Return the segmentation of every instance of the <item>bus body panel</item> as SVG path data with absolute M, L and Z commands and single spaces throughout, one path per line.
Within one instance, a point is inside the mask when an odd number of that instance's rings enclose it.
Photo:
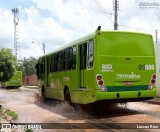
M 102 32 L 101 34 L 97 36 L 97 59 L 96 57 L 97 62 L 95 63 L 97 68 L 96 74 L 98 74 L 102 75 L 103 80 L 106 87 L 107 91 L 104 98 L 104 92 L 103 94 L 101 91 L 102 95 L 102 100 L 107 99 L 118 99 L 116 94 L 118 93 L 120 97 L 120 98 L 132 98 L 154 97 L 155 95 L 156 90 L 148 90 L 152 75 L 156 74 L 155 58 L 153 41 L 151 36 L 149 35 L 134 33 L 116 32 L 118 33 L 112 32 Z M 101 97 L 100 96 L 101 94 L 98 94 L 97 99 L 98 101 Z M 138 97 L 138 92 L 141 92 L 141 95 Z M 132 94 L 133 92 L 131 91 L 135 91 L 136 94 Z M 120 96 L 122 93 L 124 97 Z M 131 94 L 133 95 L 128 94 L 131 93 Z M 115 91 L 115 96 L 114 94 Z
M 48 98 L 52 98 L 62 100 L 64 100 L 64 90 L 66 86 L 69 88 L 72 103 L 86 104 L 98 101 L 105 100 L 113 100 L 120 101 L 120 99 L 127 99 L 124 101 L 132 101 L 131 99 L 143 100 L 155 97 L 156 91 L 155 84 L 152 89 L 148 90 L 153 76 L 156 72 L 154 49 L 153 41 L 151 36 L 147 34 L 134 33 L 128 32 L 123 32 L 97 31 L 96 33 L 73 42 L 70 46 L 60 49 L 59 51 L 65 50 L 66 48 L 76 46 L 77 53 L 76 54 L 76 67 L 75 69 L 52 72 L 51 73 L 50 69 L 55 66 L 51 64 L 52 55 L 58 53 L 58 50 L 45 56 L 40 57 L 39 61 L 45 65 L 43 73 L 40 74 L 38 84 L 39 92 L 42 96 L 42 87 L 46 88 L 45 89 L 45 96 Z M 88 51 L 88 46 L 90 40 L 94 40 L 94 46 L 93 67 L 91 68 L 88 67 Z M 98 74 L 102 76 L 103 84 L 106 88 L 106 91 L 101 91 L 99 81 L 97 78 Z M 85 68 L 81 67 L 82 63 L 86 63 L 85 64 Z M 84 62 L 83 61 L 85 57 L 86 61 Z
M 20 71 L 16 71 L 15 74 L 9 81 L 5 82 L 5 87 L 21 87 L 22 85 L 22 72 Z
M 98 90 L 94 93 L 96 93 L 96 101 L 109 100 L 113 101 L 118 102 L 118 100 L 123 99 L 127 99 L 123 102 L 131 102 L 133 101 L 129 99 L 134 99 L 138 101 L 145 100 L 146 97 L 146 101 L 149 97 L 150 99 L 155 96 L 156 92 L 156 91 L 155 87 L 154 89 L 149 91 L 147 90 L 145 90 L 141 91 L 141 97 L 138 96 L 139 91 L 128 91 L 116 92 L 112 92 L 104 93 L 106 92 L 101 92 Z M 117 93 L 119 93 L 119 98 L 117 97 Z
M 112 86 L 124 86 L 124 84 L 122 83 L 129 81 L 127 82 L 132 82 L 134 83 L 130 85 L 136 86 L 134 85 L 144 85 L 148 86 L 143 90 L 147 90 L 151 80 L 152 75 L 156 73 L 155 70 L 156 68 L 154 62 L 154 57 L 131 57 L 130 56 L 131 60 L 125 60 L 125 57 L 109 57 L 105 56 L 107 57 L 99 57 L 99 64 L 100 64 L 98 68 L 100 70 L 96 73 L 98 73 L 102 74 L 105 83 L 107 87 Z M 117 63 L 118 58 L 121 61 Z M 111 88 L 109 91 L 113 92 L 112 91 Z M 112 59 L 112 61 L 108 61 L 111 59 Z

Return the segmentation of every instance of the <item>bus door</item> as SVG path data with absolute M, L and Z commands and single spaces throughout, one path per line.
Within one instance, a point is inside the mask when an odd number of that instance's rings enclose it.
M 85 74 L 84 70 L 86 70 L 86 66 L 87 52 L 87 43 L 83 43 L 85 44 L 79 45 L 80 53 L 80 88 L 85 88 L 84 79 L 85 81 Z
M 39 62 L 39 77 L 38 77 L 41 81 L 41 85 L 44 85 L 45 77 L 45 58 L 42 58 Z

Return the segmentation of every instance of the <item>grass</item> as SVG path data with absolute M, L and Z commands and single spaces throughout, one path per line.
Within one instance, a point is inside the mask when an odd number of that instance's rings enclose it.
M 17 114 L 13 111 L 9 110 L 5 113 L 7 113 L 7 115 L 11 116 L 13 120 L 16 120 L 17 118 Z
M 15 112 L 8 109 L 2 109 L 1 107 L 0 111 L 0 115 L 2 118 L 7 120 L 8 118 L 9 117 L 10 117 L 14 120 L 16 120 L 18 116 Z
M 33 130 L 29 129 L 25 129 L 24 132 L 33 132 Z

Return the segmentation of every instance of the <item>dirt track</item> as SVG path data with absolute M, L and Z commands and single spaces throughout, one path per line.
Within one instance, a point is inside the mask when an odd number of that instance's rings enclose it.
M 4 108 L 9 108 L 16 112 L 18 115 L 18 119 L 14 122 L 17 123 L 61 123 L 62 128 L 64 123 L 86 123 L 85 128 L 88 124 L 88 129 L 86 129 L 82 131 L 105 131 L 101 129 L 99 129 L 98 130 L 100 122 L 101 123 L 115 123 L 111 125 L 113 125 L 117 123 L 160 123 L 160 106 L 158 105 L 149 104 L 140 102 L 136 103 L 128 103 L 127 108 L 123 105 L 114 106 L 116 105 L 110 105 L 108 109 L 107 107 L 103 108 L 97 108 L 96 110 L 91 108 L 88 109 L 80 108 L 80 110 L 75 110 L 75 111 L 65 103 L 61 103 L 51 100 L 49 100 L 46 104 L 42 103 L 41 99 L 36 94 L 37 90 L 36 89 L 32 89 L 22 88 L 18 89 L 6 90 L 8 89 L 1 89 L 0 92 L 0 102 Z M 97 128 L 97 130 L 93 129 L 89 129 L 93 127 L 93 125 L 88 123 L 97 123 L 95 127 L 93 128 Z M 51 131 L 55 131 L 55 130 L 51 130 L 47 129 L 49 130 L 42 130 L 47 132 Z M 80 129 L 76 129 L 76 131 L 80 131 Z M 61 130 L 57 130 L 56 128 L 56 131 L 63 131 Z M 68 129 L 69 132 L 72 129 Z M 102 124 L 100 125 L 104 125 L 106 124 Z M 124 130 L 122 131 L 126 131 L 128 130 Z M 138 130 L 134 130 L 132 131 L 136 131 Z

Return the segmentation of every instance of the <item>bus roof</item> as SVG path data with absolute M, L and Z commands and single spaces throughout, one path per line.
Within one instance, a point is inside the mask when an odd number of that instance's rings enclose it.
M 126 33 L 131 34 L 129 33 L 133 34 L 137 34 L 146 35 L 152 36 L 152 35 L 148 33 L 138 32 L 126 31 L 120 30 L 116 31 L 118 30 L 110 30 L 106 31 L 99 31 L 101 32 L 114 33 L 112 32 L 119 33 Z
M 60 51 L 60 50 L 68 48 L 75 45 L 76 44 L 80 43 L 81 42 L 82 43 L 86 41 L 95 37 L 96 33 L 97 32 L 93 32 L 93 33 L 87 35 L 76 40 L 69 43 L 65 45 L 60 47 L 60 48 L 54 50 L 46 54 L 39 57 L 40 58 L 45 57 L 43 56 L 48 56 L 53 53 Z
M 125 33 L 130 34 L 130 33 L 134 34 L 132 33 L 143 35 L 153 36 L 150 34 L 139 32 L 135 32 L 127 31 L 113 30 L 103 31 L 96 30 L 96 32 L 94 32 L 78 39 L 69 43 L 65 45 L 60 47 L 60 48 L 54 50 L 46 54 L 39 57 L 39 58 L 43 58 L 41 57 L 52 55 L 50 54 L 55 53 L 61 50 L 68 48 L 77 44 L 82 43 L 86 41 L 95 37 L 97 32 L 98 31 L 100 33 L 114 33 L 112 32 L 119 33 Z

